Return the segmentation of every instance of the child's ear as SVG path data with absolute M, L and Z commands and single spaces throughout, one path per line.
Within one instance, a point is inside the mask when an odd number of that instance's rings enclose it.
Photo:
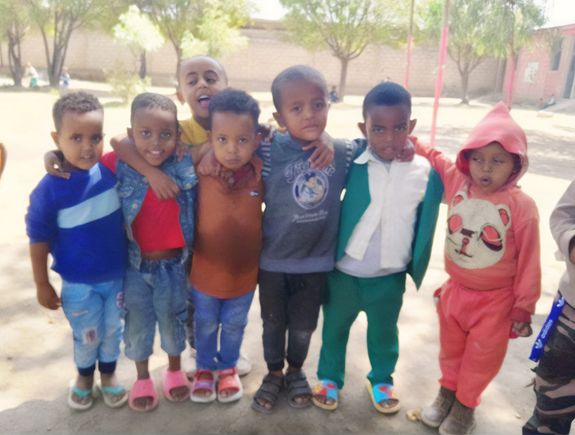
M 276 121 L 281 128 L 285 128 L 286 126 L 284 121 L 283 118 L 279 112 L 273 112 L 273 116 Z
M 133 142 L 133 131 L 131 127 L 128 127 L 126 131 L 127 131 L 127 135 Z
M 58 132 L 54 131 L 52 131 L 51 134 L 51 136 L 56 146 L 59 148 L 59 139 Z
M 366 129 L 366 124 L 363 122 L 358 122 L 357 125 L 360 131 L 362 132 L 363 136 L 367 138 Z
M 408 134 L 411 134 L 415 127 L 417 123 L 417 119 L 412 119 L 409 121 Z

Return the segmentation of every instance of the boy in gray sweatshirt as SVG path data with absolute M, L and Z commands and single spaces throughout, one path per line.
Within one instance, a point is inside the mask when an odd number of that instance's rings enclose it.
M 536 405 L 532 416 L 523 427 L 523 434 L 538 434 L 543 433 L 568 434 L 575 415 L 575 249 L 575 181 L 573 181 L 562 196 L 551 215 L 550 220 L 551 231 L 566 265 L 566 270 L 559 283 L 559 289 L 551 311 L 533 347 L 531 359 L 540 362 L 535 370 L 536 374 L 534 389 L 536 396 Z

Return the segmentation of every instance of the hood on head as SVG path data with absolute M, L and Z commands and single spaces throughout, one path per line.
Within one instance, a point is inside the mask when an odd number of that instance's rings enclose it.
M 456 161 L 457 168 L 464 174 L 469 175 L 469 163 L 466 155 L 468 151 L 483 147 L 493 142 L 499 143 L 507 152 L 520 156 L 521 168 L 519 172 L 510 177 L 509 181 L 515 183 L 526 171 L 528 167 L 527 148 L 527 140 L 524 131 L 512 118 L 507 107 L 503 102 L 499 102 L 487 114 L 473 129 L 470 133 L 466 142 L 458 153 Z

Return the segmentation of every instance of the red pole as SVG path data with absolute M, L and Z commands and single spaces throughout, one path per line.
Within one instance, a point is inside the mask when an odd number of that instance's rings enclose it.
M 414 8 L 415 0 L 411 0 L 410 19 L 409 26 L 409 30 L 407 38 L 406 70 L 405 71 L 404 85 L 406 89 L 409 89 L 409 85 L 411 64 L 412 57 L 413 35 L 413 26 Z
M 441 36 L 439 57 L 438 64 L 438 72 L 436 80 L 434 102 L 431 129 L 430 144 L 433 148 L 435 145 L 436 128 L 439 105 L 439 98 L 440 100 L 442 90 L 444 73 L 444 67 L 447 55 L 447 50 L 449 27 L 449 22 L 448 18 L 449 10 L 449 0 L 445 0 L 443 14 L 443 27 Z

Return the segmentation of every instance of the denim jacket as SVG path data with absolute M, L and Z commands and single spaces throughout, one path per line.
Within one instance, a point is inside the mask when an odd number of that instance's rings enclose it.
M 173 156 L 164 161 L 160 168 L 163 172 L 171 177 L 181 190 L 176 199 L 179 206 L 179 219 L 186 246 L 181 261 L 185 261 L 192 247 L 195 227 L 195 211 L 197 178 L 190 155 L 179 161 Z M 131 266 L 138 269 L 141 263 L 141 250 L 133 236 L 132 225 L 141 208 L 149 186 L 148 180 L 142 175 L 122 161 L 118 160 L 117 165 L 118 194 L 120 198 L 126 231 L 129 241 L 129 261 Z

